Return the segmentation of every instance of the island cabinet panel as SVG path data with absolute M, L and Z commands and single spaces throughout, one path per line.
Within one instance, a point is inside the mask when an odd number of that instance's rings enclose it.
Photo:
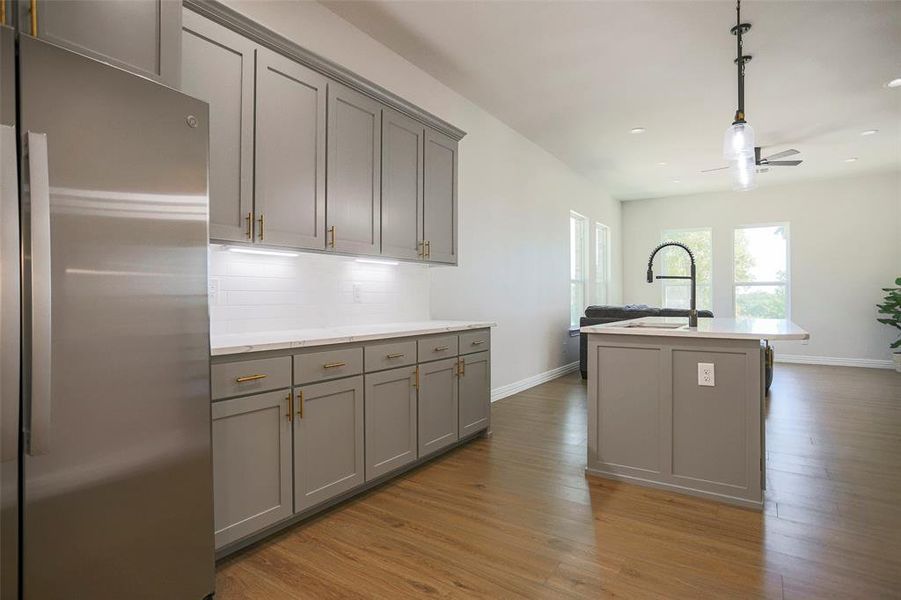
M 426 259 L 432 262 L 456 264 L 458 255 L 457 248 L 457 177 L 458 143 L 450 138 L 427 128 L 426 133 L 424 159 L 424 227 L 423 235 L 426 245 Z
M 116 1 L 80 0 L 50 1 L 41 0 L 36 2 L 20 1 L 20 27 L 23 32 L 32 33 L 31 9 L 36 10 L 37 37 L 177 88 L 179 84 L 182 9 L 180 0 L 138 0 Z
M 604 399 L 597 414 L 598 447 L 597 458 L 600 462 L 639 472 L 659 473 L 660 469 L 660 412 L 661 408 L 660 363 L 661 350 L 654 348 L 610 348 L 600 347 L 597 352 L 596 368 L 600 396 Z
M 301 512 L 356 487 L 364 482 L 364 384 L 362 375 L 295 388 L 294 449 L 294 500 L 295 512 Z
M 365 437 L 366 459 L 366 481 L 372 480 L 416 460 L 418 456 L 417 435 L 417 393 L 415 381 L 416 367 L 403 367 L 365 375 Z
M 486 351 L 459 357 L 459 436 L 463 437 L 488 428 L 490 415 L 490 352 Z
M 212 438 L 214 501 L 215 544 L 217 549 L 251 534 L 292 515 L 291 452 L 291 422 L 289 418 L 290 389 L 287 389 L 212 403 Z
M 327 200 L 326 215 L 328 234 L 327 246 L 335 251 L 358 254 L 380 254 L 381 208 L 380 203 L 381 105 L 372 99 L 337 83 L 330 83 L 328 91 L 328 125 Z
M 256 239 L 264 244 L 321 250 L 325 248 L 325 177 L 327 81 L 325 77 L 297 63 L 264 48 L 257 49 L 256 81 L 256 128 L 255 181 Z
M 182 37 L 182 92 L 209 103 L 209 133 L 210 137 L 209 172 L 209 207 L 210 239 L 217 241 L 251 242 L 253 238 L 254 67 L 256 46 L 246 38 L 191 11 L 185 10 L 183 14 Z
M 673 350 L 672 356 L 673 374 L 672 417 L 672 470 L 675 478 L 698 480 L 715 484 L 745 488 L 748 484 L 748 405 L 745 393 L 749 375 L 757 379 L 757 373 L 747 373 L 745 354 Z M 697 363 L 714 363 L 716 385 L 712 387 L 697 385 Z
M 458 362 L 456 358 L 452 358 L 419 365 L 419 396 L 418 409 L 419 453 L 420 457 L 433 453 L 456 442 L 459 438 L 458 419 Z
M 423 125 L 393 110 L 385 108 L 382 114 L 382 139 L 381 250 L 383 255 L 398 258 L 416 259 L 422 257 L 423 205 L 423 158 L 425 129 Z

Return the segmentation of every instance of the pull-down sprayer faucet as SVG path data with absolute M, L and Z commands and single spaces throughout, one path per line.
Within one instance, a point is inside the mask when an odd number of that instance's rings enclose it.
M 674 246 L 682 248 L 687 252 L 690 259 L 690 276 L 679 276 L 657 275 L 657 279 L 691 279 L 690 294 L 689 327 L 693 328 L 697 328 L 698 324 L 698 314 L 696 308 L 696 266 L 694 257 L 692 251 L 683 243 L 672 241 L 667 241 L 658 245 L 651 253 L 648 261 L 647 278 L 647 283 L 653 283 L 654 279 L 653 268 L 653 261 L 656 254 L 662 249 L 669 246 Z

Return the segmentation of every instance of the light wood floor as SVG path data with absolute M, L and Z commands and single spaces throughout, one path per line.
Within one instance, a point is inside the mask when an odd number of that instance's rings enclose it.
M 576 373 L 493 404 L 493 437 L 476 441 L 305 524 L 301 524 L 218 565 L 216 600 L 256 599 L 453 597 L 458 598 L 878 598 L 901 597 L 901 374 L 880 370 L 778 364 L 768 410 L 768 500 L 764 514 L 698 499 L 584 476 L 586 431 L 585 386 Z

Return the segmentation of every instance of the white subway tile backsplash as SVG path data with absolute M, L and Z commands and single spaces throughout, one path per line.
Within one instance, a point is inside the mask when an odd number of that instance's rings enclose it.
M 287 257 L 233 253 L 219 246 L 209 246 L 209 277 L 218 280 L 218 292 L 210 307 L 211 331 L 214 335 L 236 333 L 427 320 L 430 316 L 429 299 L 429 271 L 427 266 L 414 264 L 386 265 L 356 262 L 352 258 L 314 254 L 302 254 L 297 257 Z

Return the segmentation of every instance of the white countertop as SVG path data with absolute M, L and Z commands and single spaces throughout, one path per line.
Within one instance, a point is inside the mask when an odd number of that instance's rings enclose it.
M 688 317 L 646 317 L 643 318 L 582 327 L 581 332 L 591 334 L 608 334 L 732 339 L 801 340 L 809 339 L 809 333 L 792 322 L 785 319 L 721 318 L 700 318 L 697 329 L 689 329 L 687 325 Z M 681 325 L 675 328 L 654 328 L 659 325 Z M 644 323 L 653 327 L 638 327 L 635 323 Z
M 497 323 L 484 321 L 436 321 L 405 322 L 374 325 L 347 326 L 327 328 L 276 331 L 242 334 L 228 334 L 211 336 L 211 354 L 215 356 L 284 349 L 317 346 L 442 333 L 495 327 Z

